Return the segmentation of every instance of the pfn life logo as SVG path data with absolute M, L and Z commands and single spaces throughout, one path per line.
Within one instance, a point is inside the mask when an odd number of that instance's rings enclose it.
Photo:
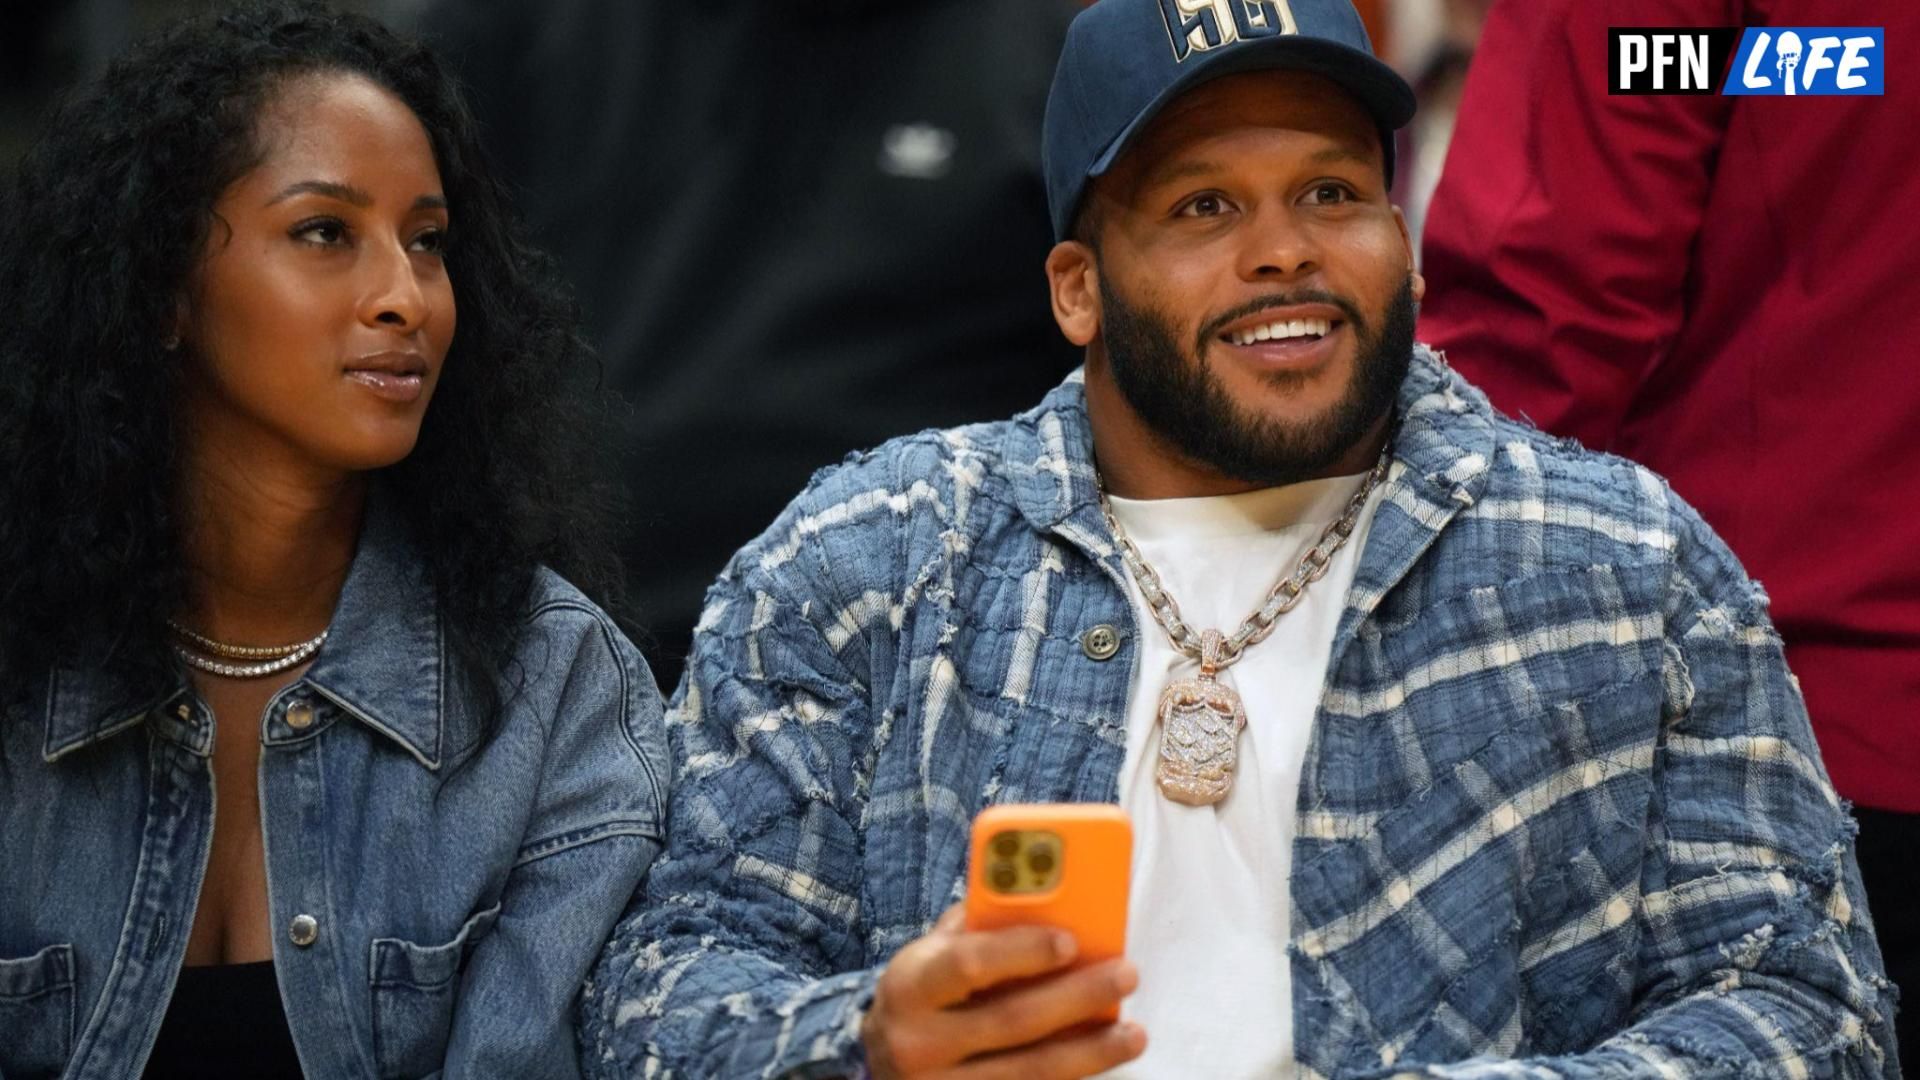
M 1883 28 L 1871 27 L 1617 27 L 1609 29 L 1609 94 L 1698 94 L 1806 96 L 1883 95 L 1885 70 Z

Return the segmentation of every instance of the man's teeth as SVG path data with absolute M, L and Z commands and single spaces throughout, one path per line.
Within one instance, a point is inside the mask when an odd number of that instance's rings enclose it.
M 1331 321 L 1326 319 L 1309 318 L 1279 321 L 1236 332 L 1231 335 L 1232 342 L 1237 345 L 1250 345 L 1260 341 L 1279 340 L 1302 337 L 1322 337 L 1331 331 Z

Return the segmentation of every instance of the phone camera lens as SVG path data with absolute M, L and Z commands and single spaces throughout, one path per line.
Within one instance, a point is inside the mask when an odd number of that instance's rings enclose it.
M 1019 852 L 1019 839 L 1013 832 L 1004 832 L 995 837 L 992 843 L 994 853 L 1001 858 L 1013 858 Z
M 1008 891 L 1014 888 L 1018 881 L 1018 874 L 1012 865 L 1005 863 L 996 863 L 990 869 L 990 882 L 997 890 Z
M 1052 852 L 1044 849 L 1040 849 L 1031 852 L 1028 857 L 1028 867 L 1036 875 L 1045 876 L 1051 873 L 1055 865 L 1055 858 Z

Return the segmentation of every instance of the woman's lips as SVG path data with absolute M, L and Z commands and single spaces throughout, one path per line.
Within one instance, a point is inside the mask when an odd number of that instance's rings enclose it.
M 347 378 L 363 386 L 382 398 L 397 403 L 405 404 L 417 401 L 424 391 L 424 377 L 419 374 L 402 374 L 394 372 L 364 369 L 354 369 L 346 372 Z

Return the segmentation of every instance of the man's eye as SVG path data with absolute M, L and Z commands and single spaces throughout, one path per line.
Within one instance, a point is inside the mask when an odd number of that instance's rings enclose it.
M 338 245 L 346 240 L 346 229 L 342 223 L 333 219 L 319 219 L 298 224 L 292 231 L 292 235 L 298 240 L 323 246 Z
M 1177 216 L 1196 217 L 1207 217 L 1216 216 L 1227 211 L 1228 205 L 1222 197 L 1215 195 L 1201 195 L 1191 200 L 1180 209 Z
M 1342 184 L 1327 182 L 1315 185 L 1310 193 L 1312 202 L 1318 205 L 1332 205 L 1352 201 L 1353 195 L 1351 190 Z

